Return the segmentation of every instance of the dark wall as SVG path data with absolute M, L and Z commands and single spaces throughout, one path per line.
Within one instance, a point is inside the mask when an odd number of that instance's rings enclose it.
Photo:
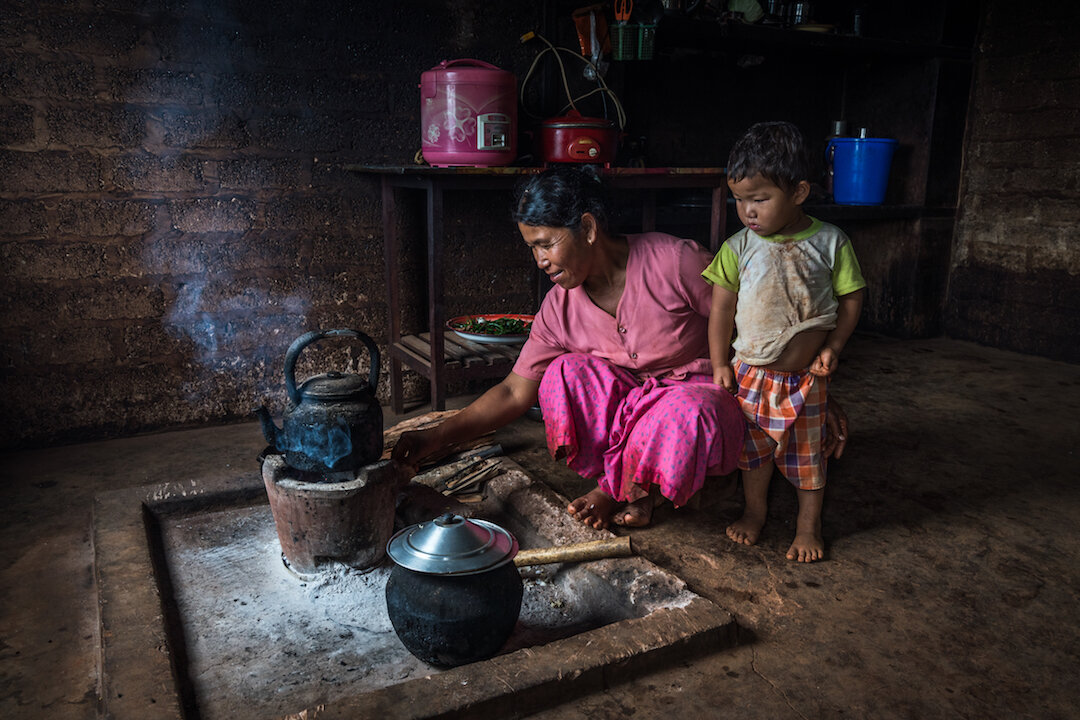
M 418 147 L 419 74 L 446 58 L 477 57 L 523 75 L 532 55 L 517 39 L 539 21 L 532 3 L 213 0 L 47 0 L 0 4 L 0 360 L 4 401 L 0 445 L 45 444 L 250 417 L 251 407 L 267 400 L 277 410 L 284 399 L 282 359 L 289 342 L 310 328 L 353 327 L 367 331 L 385 348 L 387 316 L 378 189 L 372 180 L 342 171 L 344 163 L 410 163 Z M 493 261 L 469 261 L 457 250 L 458 268 L 447 281 L 448 293 L 498 299 L 500 309 L 531 312 L 531 293 L 509 290 L 496 279 L 528 275 L 528 255 L 496 252 L 525 267 L 499 274 Z M 504 212 L 493 212 L 490 200 L 467 226 L 455 225 L 454 243 L 520 247 Z M 368 358 L 363 350 L 328 342 L 304 352 L 299 375 L 333 368 L 366 371 Z M 419 248 L 405 247 L 404 265 L 415 270 Z
M 965 158 L 964 190 L 949 283 L 946 332 L 952 336 L 1003 348 L 1075 362 L 1080 361 L 1080 244 L 1076 243 L 1080 219 L 1080 46 L 1077 42 L 1080 8 L 1076 3 L 1039 2 L 1020 11 L 1010 4 L 994 0 L 990 5 L 979 48 Z
M 418 146 L 420 73 L 442 60 L 474 56 L 525 77 L 543 43 L 518 41 L 528 30 L 541 30 L 556 44 L 576 48 L 570 2 L 301 2 L 232 0 L 57 0 L 0 5 L 0 369 L 5 400 L 0 447 L 47 444 L 249 418 L 252 406 L 265 402 L 278 412 L 284 400 L 282 365 L 288 343 L 310 328 L 355 327 L 386 347 L 387 322 L 379 191 L 374 179 L 345 171 L 344 164 L 410 164 Z M 967 46 L 980 15 L 974 0 L 913 6 L 868 5 L 867 43 L 818 47 L 810 36 L 763 46 L 719 37 L 705 17 L 661 27 L 654 61 L 613 64 L 607 77 L 627 107 L 629 148 L 652 165 L 723 165 L 732 139 L 754 120 L 791 119 L 821 146 L 831 118 L 901 139 L 886 202 L 902 209 L 892 215 L 853 213 L 824 205 L 813 211 L 850 231 L 870 286 L 861 327 L 907 337 L 941 334 L 947 309 L 950 335 L 1075 359 L 1077 253 L 1068 240 L 1076 225 L 1076 50 L 1069 45 L 1070 16 L 1035 11 L 1016 18 L 996 2 L 986 18 L 970 129 L 961 227 L 955 247 L 948 308 L 945 303 L 970 62 L 940 57 L 934 45 Z M 445 309 L 447 313 L 535 310 L 532 264 L 505 212 L 509 197 L 461 196 L 449 200 Z M 424 250 L 411 231 L 401 253 L 405 332 L 425 331 Z M 299 375 L 331 368 L 367 372 L 365 351 L 327 341 L 304 352 Z M 659 227 L 704 241 L 702 197 L 670 197 L 658 213 Z M 550 69 L 536 76 L 525 94 L 541 118 L 563 107 Z M 825 21 L 848 22 L 854 2 L 815 2 Z M 418 232 L 423 209 L 405 200 L 398 223 Z M 406 393 L 423 398 L 427 383 L 408 375 Z

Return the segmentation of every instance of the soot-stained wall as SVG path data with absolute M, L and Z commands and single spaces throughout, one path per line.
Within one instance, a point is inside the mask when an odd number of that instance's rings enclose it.
M 248 417 L 262 401 L 279 412 L 284 401 L 283 356 L 291 340 L 310 329 L 351 326 L 369 333 L 385 349 L 387 316 L 379 194 L 375 181 L 342 170 L 345 163 L 406 164 L 418 149 L 419 74 L 444 59 L 475 57 L 523 75 L 532 56 L 517 40 L 539 21 L 532 2 L 306 2 L 267 0 L 46 0 L 0 5 L 0 363 L 4 398 L 0 447 L 56 443 Z M 500 258 L 502 268 L 451 249 L 456 268 L 447 278 L 448 296 L 477 298 L 486 309 L 531 312 L 532 292 L 506 287 L 506 277 L 532 279 L 529 256 L 520 249 L 507 214 L 466 200 L 460 204 L 473 220 L 450 219 L 454 247 L 481 247 L 474 257 Z M 303 353 L 298 376 L 335 368 L 367 373 L 369 357 L 361 347 L 326 340 Z M 401 260 L 407 274 L 422 266 L 422 248 L 406 246 Z M 409 311 L 422 318 L 417 298 L 407 296 Z M 407 294 L 423 285 L 404 282 Z
M 1080 361 L 1080 203 L 1080 46 L 1077 42 L 1080 6 L 1074 3 L 1039 2 L 1021 11 L 1011 4 L 995 0 L 989 6 L 977 57 L 965 157 L 965 172 L 946 311 L 946 332 L 951 336 L 1003 348 L 1075 362 Z
M 290 341 L 309 329 L 353 326 L 386 347 L 387 320 L 379 189 L 375 179 L 344 171 L 347 164 L 409 164 L 418 147 L 420 73 L 446 59 L 477 57 L 525 78 L 543 43 L 518 41 L 529 30 L 546 29 L 561 46 L 575 46 L 568 1 L 454 3 L 436 0 L 403 3 L 224 0 L 48 0 L 0 5 L 0 367 L 4 403 L 0 447 L 53 444 L 246 418 L 262 402 L 278 413 L 284 403 L 283 358 Z M 1077 360 L 1077 251 L 1070 238 L 1077 226 L 1077 51 L 1070 39 L 1077 12 L 1048 1 L 1021 15 L 997 0 L 980 6 L 966 0 L 933 21 L 935 2 L 903 14 L 913 25 L 937 30 L 915 40 L 968 46 L 968 32 L 941 35 L 940 28 L 981 26 L 957 235 L 948 209 L 957 197 L 963 121 L 971 64 L 908 53 L 807 54 L 779 43 L 763 49 L 717 46 L 714 32 L 692 48 L 675 36 L 658 37 L 656 62 L 615 65 L 609 77 L 628 109 L 628 137 L 645 136 L 647 164 L 724 165 L 731 139 L 756 119 L 790 119 L 820 142 L 831 118 L 843 117 L 901 139 L 886 204 L 945 209 L 928 215 L 841 215 L 835 220 L 852 235 L 870 286 L 861 327 L 906 337 L 948 334 L 1006 348 Z M 459 194 L 449 203 L 445 312 L 531 312 L 535 304 L 533 266 L 507 216 L 508 197 Z M 403 198 L 398 221 L 407 232 L 401 258 L 405 332 L 425 330 L 423 208 Z M 368 372 L 365 350 L 328 340 L 304 352 L 297 375 L 330 369 Z M 528 98 L 550 90 L 546 116 L 561 110 L 557 78 L 530 84 Z M 908 38 L 907 25 L 890 15 L 875 25 L 888 41 Z M 778 87 L 800 90 L 776 93 L 764 103 L 747 100 L 746 90 Z M 408 374 L 406 393 L 423 399 L 427 382 Z M 704 241 L 708 231 L 694 219 L 685 235 Z

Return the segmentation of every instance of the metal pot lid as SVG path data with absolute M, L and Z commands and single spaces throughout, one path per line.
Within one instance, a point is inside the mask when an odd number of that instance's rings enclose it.
M 427 574 L 444 575 L 465 575 L 486 572 L 511 561 L 518 552 L 518 543 L 513 535 L 496 524 L 482 520 L 466 519 L 459 515 L 447 513 L 437 518 L 408 527 L 395 534 L 387 543 L 387 554 L 399 565 L 407 569 Z
M 593 129 L 614 129 L 614 123 L 610 120 L 585 118 L 575 119 L 571 118 L 567 119 L 560 118 L 546 121 L 541 126 L 550 129 L 582 128 Z
M 368 391 L 368 384 L 366 378 L 358 374 L 344 373 L 337 371 L 333 371 L 311 377 L 302 383 L 299 388 L 300 395 L 304 398 L 324 401 L 353 400 L 360 394 Z

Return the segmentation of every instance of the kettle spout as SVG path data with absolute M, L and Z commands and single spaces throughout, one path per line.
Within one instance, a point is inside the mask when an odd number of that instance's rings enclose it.
M 278 442 L 281 431 L 274 423 L 270 414 L 265 406 L 261 406 L 255 409 L 255 413 L 259 418 L 264 436 L 268 444 L 278 449 Z

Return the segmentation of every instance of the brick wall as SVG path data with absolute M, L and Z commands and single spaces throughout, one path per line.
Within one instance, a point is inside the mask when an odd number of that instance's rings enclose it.
M 5 412 L 0 417 L 0 447 L 63 442 L 193 424 L 249 418 L 252 406 L 268 401 L 278 411 L 283 400 L 282 359 L 289 342 L 310 328 L 355 327 L 386 345 L 386 313 L 378 188 L 372 180 L 342 171 L 343 163 L 409 163 L 418 146 L 418 75 L 445 58 L 478 57 L 523 75 L 531 58 L 516 39 L 537 24 L 532 3 L 386 3 L 339 1 L 309 3 L 257 0 L 44 0 L 0 5 L 0 357 Z M 367 372 L 366 352 L 328 344 L 305 354 L 298 375 L 334 368 Z M 501 247 L 512 240 L 507 219 L 484 208 L 483 220 L 459 231 L 475 244 Z M 527 311 L 530 295 L 481 281 L 468 291 L 475 297 L 489 291 L 508 310 Z M 475 274 L 448 282 L 448 293 L 491 273 L 481 262 Z M 405 268 L 423 267 L 416 246 L 404 249 Z
M 409 163 L 417 147 L 419 75 L 443 59 L 477 56 L 524 77 L 538 49 L 517 39 L 546 19 L 541 2 L 419 0 L 407 3 L 259 0 L 47 0 L 0 4 L 0 379 L 5 400 L 0 423 L 0 447 L 56 443 L 249 418 L 252 406 L 265 402 L 278 412 L 283 401 L 282 360 L 290 340 L 311 328 L 359 327 L 387 347 L 379 193 L 373 180 L 344 172 L 342 164 Z M 1078 52 L 1070 34 L 1078 13 L 1054 2 L 1019 13 L 996 0 L 986 4 L 969 124 L 960 222 L 949 264 L 947 221 L 930 218 L 889 223 L 841 221 L 853 231 L 872 289 L 862 327 L 911 337 L 940 333 L 946 278 L 949 284 L 945 323 L 951 336 L 1077 361 L 1077 215 Z M 447 204 L 461 211 L 448 219 L 446 313 L 532 310 L 531 263 L 500 205 L 490 197 L 464 197 Z M 632 131 L 658 139 L 652 163 L 723 164 L 727 151 L 698 92 L 683 92 L 686 110 L 662 101 L 682 53 L 660 62 L 613 68 L 621 95 L 633 110 Z M 405 331 L 424 329 L 423 246 L 413 240 L 402 250 Z M 304 354 L 298 374 L 333 368 L 367 372 L 366 352 L 327 342 Z M 757 118 L 758 106 L 733 104 L 722 94 L 706 94 L 723 109 L 733 134 Z M 664 145 L 661 121 L 677 121 L 684 155 Z M 416 230 L 421 212 L 405 200 L 399 222 Z M 423 398 L 427 385 L 414 376 L 406 391 Z M 770 109 L 770 116 L 804 118 L 800 110 Z M 910 84 L 922 76 L 907 62 L 902 66 Z M 829 114 L 805 119 L 823 127 Z
M 965 172 L 946 311 L 947 334 L 994 346 L 1076 362 L 1080 360 L 1080 186 L 1080 44 L 1076 43 L 1080 20 L 1080 4 L 1043 1 L 1020 9 L 999 0 L 989 3 L 978 51 L 965 156 Z

